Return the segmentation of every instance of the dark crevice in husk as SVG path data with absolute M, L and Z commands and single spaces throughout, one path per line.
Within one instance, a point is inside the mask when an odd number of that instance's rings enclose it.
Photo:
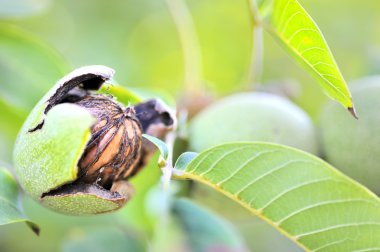
M 52 97 L 48 100 L 48 104 L 44 112 L 45 114 L 54 106 L 60 103 L 64 100 L 68 93 L 76 87 L 79 86 L 83 90 L 98 90 L 101 86 L 106 80 L 102 76 L 91 74 L 85 74 L 72 79 L 65 83 L 59 88 L 57 89 L 55 94 L 51 96 Z
M 64 102 L 68 95 L 70 91 L 75 90 L 79 90 L 83 93 L 87 93 L 87 90 L 98 90 L 107 79 L 103 76 L 89 73 L 74 77 L 61 85 L 51 97 L 47 100 L 46 105 L 47 103 L 44 113 L 46 115 L 52 107 L 60 103 Z M 29 133 L 33 132 L 42 128 L 44 124 L 44 119 L 36 126 L 28 130 Z M 75 94 L 74 97 L 78 97 Z M 76 87 L 81 86 L 78 88 Z
M 41 195 L 42 201 L 46 197 L 68 196 L 77 194 L 81 194 L 94 195 L 98 197 L 106 200 L 115 201 L 122 201 L 124 202 L 128 200 L 130 195 L 121 195 L 120 193 L 107 190 L 100 186 L 96 184 L 86 184 L 82 182 L 78 181 L 74 181 L 73 183 L 66 184 L 58 188 L 52 190 Z

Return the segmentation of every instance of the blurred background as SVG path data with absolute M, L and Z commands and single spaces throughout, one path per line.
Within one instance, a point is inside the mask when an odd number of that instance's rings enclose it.
M 184 92 L 192 88 L 184 85 L 184 56 L 177 28 L 165 0 L 115 0 L 111 1 L 39 0 L 0 0 L 0 165 L 12 169 L 11 152 L 17 133 L 28 113 L 39 99 L 66 73 L 79 66 L 98 64 L 109 66 L 116 70 L 116 81 L 127 88 L 146 89 L 167 93 L 176 98 L 184 96 Z M 250 83 L 252 32 L 247 0 L 193 0 L 186 3 L 193 20 L 200 51 L 201 65 L 201 91 L 213 97 L 221 97 L 235 92 L 251 90 L 255 87 L 260 90 L 285 90 L 289 97 L 302 108 L 316 121 L 327 98 L 315 81 L 289 57 L 270 35 L 264 33 L 264 54 L 262 77 L 257 84 Z M 91 217 L 68 217 L 53 213 L 26 198 L 23 202 L 26 214 L 41 226 L 42 233 L 38 238 L 22 224 L 0 226 L 0 251 L 110 251 L 141 251 L 160 248 L 164 251 L 186 250 L 182 242 L 186 235 L 179 226 L 168 221 L 164 225 L 158 221 L 162 207 L 154 194 L 160 174 L 153 161 L 133 182 L 137 192 L 136 197 L 122 210 L 110 215 Z M 377 29 L 380 22 L 380 3 L 375 0 L 356 1 L 348 0 L 344 2 L 324 0 L 300 0 L 300 2 L 316 21 L 323 33 L 347 82 L 363 76 L 380 73 L 380 34 Z M 224 197 L 205 188 L 186 184 L 185 188 L 178 189 L 212 211 L 217 213 L 237 228 L 235 242 L 252 251 L 301 251 L 297 247 L 271 227 L 232 203 L 226 203 Z

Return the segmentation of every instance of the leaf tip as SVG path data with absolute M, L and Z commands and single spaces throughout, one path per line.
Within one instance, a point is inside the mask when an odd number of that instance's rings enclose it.
M 40 233 L 40 229 L 39 226 L 32 222 L 28 221 L 27 220 L 27 224 L 32 231 L 33 231 L 38 237 Z
M 358 120 L 359 118 L 358 117 L 355 109 L 354 106 L 346 108 L 348 109 L 348 110 L 354 118 Z

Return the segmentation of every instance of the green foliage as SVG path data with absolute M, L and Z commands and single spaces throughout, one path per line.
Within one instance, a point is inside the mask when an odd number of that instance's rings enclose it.
M 198 152 L 210 147 L 227 142 L 238 141 L 262 141 L 273 142 L 292 146 L 313 153 L 317 153 L 316 138 L 313 125 L 308 115 L 301 109 L 288 100 L 282 97 L 266 93 L 257 93 L 247 93 L 235 94 L 222 99 L 208 107 L 196 116 L 192 121 L 189 127 L 189 140 L 192 149 Z
M 192 152 L 185 152 L 180 155 L 176 161 L 175 165 L 174 167 L 179 170 L 181 170 L 185 169 L 188 164 L 198 155 L 198 153 Z
M 120 85 L 114 84 L 104 84 L 99 91 L 99 93 L 110 95 L 117 97 L 117 100 L 122 103 L 126 105 L 130 104 L 128 103 L 135 104 L 143 101 L 142 100 L 141 97 L 127 89 Z
M 0 25 L 0 83 L 0 109 L 2 113 L 2 122 L 0 126 L 0 136 L 5 149 L 0 155 L 1 159 L 10 162 L 11 152 L 17 133 L 30 110 L 37 102 L 50 88 L 69 68 L 65 60 L 53 49 L 43 41 L 28 32 L 13 25 L 2 22 Z M 32 10 L 28 9 L 31 4 L 24 1 L 5 1 L 5 3 L 0 5 L 0 16 L 4 10 L 10 15 L 17 14 L 13 11 L 20 11 L 21 5 L 23 15 Z M 48 1 L 40 1 L 41 4 Z
M 380 161 L 380 134 L 379 130 L 380 120 L 380 103 L 379 99 L 380 95 L 380 80 L 379 76 L 374 76 L 361 79 L 353 82 L 351 87 L 358 113 L 360 116 L 359 120 L 352 122 L 351 118 L 342 111 L 336 105 L 331 103 L 327 104 L 320 118 L 320 127 L 321 145 L 323 149 L 326 160 L 348 175 L 362 183 L 378 194 L 380 193 L 380 185 L 379 181 L 380 175 L 380 171 L 379 167 Z
M 62 250 L 64 252 L 102 252 L 106 251 L 117 252 L 123 252 L 127 251 L 140 252 L 146 251 L 146 249 L 140 240 L 134 235 L 117 228 L 109 228 L 103 228 L 73 231 L 67 238 L 64 242 Z
M 333 99 L 337 100 L 344 106 L 349 109 L 353 107 L 351 96 L 344 79 L 321 32 L 315 23 L 309 15 L 298 2 L 297 0 L 269 0 L 264 2 L 261 7 L 264 18 L 264 28 L 267 30 L 281 43 L 294 59 L 301 63 L 305 68 L 319 80 L 325 92 Z
M 13 106 L 8 103 L 0 98 L 0 104 L 3 122 L 0 125 L 0 130 L 1 132 L 6 134 L 9 139 L 14 140 L 16 137 L 18 132 L 21 127 L 23 122 L 27 115 L 21 110 L 16 107 Z
M 18 186 L 12 175 L 4 168 L 0 168 L 0 225 L 11 224 L 9 223 L 25 222 L 37 235 L 39 232 L 39 227 L 34 223 L 27 219 L 23 214 L 21 209 L 17 207 L 18 203 L 17 204 L 18 196 Z
M 34 36 L 23 30 L 12 25 L 0 23 L 0 63 L 2 67 L 0 69 L 0 98 L 11 104 L 28 111 L 32 108 L 51 87 L 53 84 L 67 72 L 69 68 L 66 62 L 57 52 Z
M 13 146 L 18 132 L 22 125 L 27 115 L 24 111 L 16 107 L 11 105 L 0 98 L 1 121 L 0 126 L 0 160 L 11 163 Z
M 376 249 L 380 246 L 380 242 L 376 237 L 380 237 L 380 201 L 376 196 L 364 187 L 345 176 L 323 161 L 307 153 L 284 146 L 258 142 L 256 143 L 233 143 L 221 145 L 204 151 L 190 162 L 188 166 L 176 176 L 180 179 L 191 179 L 205 184 L 219 191 L 249 210 L 273 226 L 297 244 L 307 250 L 332 250 L 339 251 Z
M 155 145 L 159 150 L 161 155 L 164 159 L 165 160 L 167 160 L 169 155 L 169 151 L 167 146 L 166 143 L 159 139 L 155 137 L 151 136 L 147 134 L 143 134 L 143 137 Z
M 158 152 L 151 160 L 147 166 L 135 176 L 131 178 L 130 182 L 138 193 L 136 193 L 128 203 L 128 207 L 122 208 L 119 212 L 126 224 L 140 231 L 147 233 L 147 235 L 151 235 L 153 228 L 153 223 L 155 222 L 148 213 L 150 209 L 147 209 L 146 202 L 147 196 L 150 192 L 157 184 L 159 180 L 161 173 L 157 166 Z
M 239 234 L 232 225 L 216 215 L 188 200 L 180 199 L 173 202 L 172 210 L 173 214 L 182 226 L 186 234 L 188 248 L 192 251 L 196 252 L 209 251 L 247 251 L 243 241 Z
M 228 220 L 240 233 L 250 251 L 285 251 L 300 252 L 304 250 L 298 246 L 293 242 L 270 225 L 241 206 L 213 188 L 201 183 L 194 183 L 191 195 L 191 199 L 200 205 L 209 209 Z
M 69 68 L 66 59 L 75 66 L 98 63 L 107 64 L 115 68 L 124 84 L 147 88 L 132 92 L 118 85 L 105 85 L 100 92 L 113 95 L 126 105 L 140 102 L 142 97 L 168 97 L 166 92 L 174 94 L 182 90 L 182 77 L 187 75 L 184 56 L 193 52 L 184 50 L 177 29 L 164 2 L 144 1 L 116 1 L 111 5 L 104 2 L 34 0 L 32 6 L 29 2 L 16 0 L 0 1 L 0 15 L 3 19 L 0 25 L 0 162 L 10 162 L 13 141 L 28 112 L 34 105 Z M 379 250 L 379 201 L 373 194 L 314 157 L 286 147 L 261 143 L 239 143 L 215 147 L 199 154 L 191 152 L 183 153 L 176 163 L 176 176 L 202 182 L 223 193 L 244 206 L 271 224 L 304 249 L 322 251 Z M 252 30 L 260 24 L 275 37 L 291 56 L 317 78 L 328 95 L 348 108 L 353 106 L 349 91 L 328 46 L 315 22 L 296 0 L 258 0 L 260 18 L 250 23 L 247 1 L 182 0 L 195 25 L 191 39 L 199 42 L 201 61 L 199 66 L 202 88 L 213 94 L 248 89 L 248 85 L 249 67 L 262 62 L 250 62 Z M 155 221 L 146 212 L 168 207 L 169 202 L 156 199 L 156 204 L 146 205 L 146 195 L 159 180 L 160 170 L 154 166 L 156 159 L 143 171 L 138 173 L 132 180 L 136 190 L 134 199 L 119 213 L 121 225 L 132 225 L 144 234 L 135 240 L 126 233 L 110 229 L 73 229 L 63 248 L 67 251 L 85 250 L 136 251 L 147 249 L 135 243 L 140 237 L 149 238 L 159 236 L 165 246 L 177 249 L 185 247 L 183 240 L 187 237 L 191 248 L 202 250 L 214 241 L 238 248 L 242 242 L 234 230 L 221 219 L 187 201 L 174 201 L 174 214 L 181 225 L 164 225 L 154 230 Z M 44 119 L 42 101 L 26 123 L 22 131 L 28 138 L 19 139 L 15 150 L 16 168 L 21 174 L 20 181 L 37 199 L 42 193 L 74 179 L 77 172 L 76 164 L 88 137 L 91 120 L 88 114 L 60 104 L 49 112 L 41 135 L 25 133 Z M 222 142 L 255 140 L 276 142 L 293 146 L 317 154 L 311 120 L 296 109 L 287 110 L 289 103 L 281 103 L 272 122 L 264 123 L 266 119 L 257 115 L 273 115 L 261 106 L 258 113 L 238 98 L 238 102 L 230 102 L 229 107 L 209 112 L 221 103 L 215 104 L 196 117 L 190 127 L 190 143 L 193 149 L 200 151 Z M 325 110 L 322 136 L 327 159 L 342 170 L 375 190 L 378 186 L 376 129 L 376 115 L 373 108 L 377 91 L 368 96 L 358 93 L 358 108 L 361 118 L 358 123 L 334 106 Z M 378 70 L 376 27 L 367 24 L 377 24 L 376 2 L 362 4 L 352 1 L 345 2 L 345 7 L 355 9 L 356 20 L 344 13 L 340 5 L 326 0 L 316 4 L 305 1 L 314 17 L 323 16 L 321 25 L 331 41 L 340 47 L 336 56 L 350 77 Z M 305 83 L 311 81 L 289 63 L 265 37 L 265 59 L 263 83 L 290 77 Z M 41 213 L 41 222 L 48 223 L 48 236 L 41 242 L 34 239 L 32 244 L 49 243 L 47 252 L 59 243 L 67 230 L 59 230 L 63 225 L 81 226 L 80 219 L 60 219 L 32 204 L 31 210 Z M 78 205 L 98 203 L 97 212 L 111 210 L 116 206 L 85 196 L 70 199 L 46 198 L 45 203 L 60 211 L 67 213 L 71 211 L 88 213 L 94 210 Z M 295 98 L 303 108 L 316 114 L 323 98 L 315 94 L 314 86 L 301 85 L 301 96 Z M 0 206 L 0 224 L 23 221 L 35 228 L 16 207 L 15 201 L 5 201 Z M 15 199 L 17 184 L 0 170 L 0 198 Z M 0 230 L 0 251 L 11 237 L 15 244 L 19 239 L 19 232 L 7 233 L 12 227 Z M 40 168 L 53 168 L 50 172 L 61 174 L 54 178 L 47 176 L 36 186 L 29 182 L 41 172 Z M 258 227 L 247 220 L 247 238 L 254 240 L 251 230 Z M 165 156 L 169 156 L 166 144 L 153 139 Z M 48 41 L 65 54 L 65 60 L 53 49 L 43 41 Z M 13 19 L 36 14 L 43 10 L 47 11 L 39 16 L 20 19 Z M 370 156 L 361 156 L 356 150 L 358 145 Z M 259 41 L 255 33 L 253 48 L 260 48 Z M 59 143 L 52 143 L 51 137 L 59 134 Z M 184 193 L 191 194 L 191 187 L 182 186 Z M 329 20 L 325 12 L 329 8 L 333 8 Z M 98 223 L 102 219 L 98 217 L 87 222 Z M 361 35 L 352 36 L 352 30 L 359 31 Z M 30 160 L 19 165 L 23 156 Z M 175 101 L 169 98 L 167 103 L 174 106 Z M 63 205 L 69 206 L 69 210 L 59 208 Z M 259 135 L 252 130 L 263 130 Z M 53 94 L 54 88 L 45 98 Z M 38 33 L 42 39 L 33 36 Z M 341 125 L 335 121 L 345 121 Z

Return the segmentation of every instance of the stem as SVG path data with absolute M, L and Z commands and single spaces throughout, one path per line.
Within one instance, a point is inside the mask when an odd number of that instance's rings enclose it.
M 168 133 L 165 139 L 165 142 L 168 148 L 168 157 L 166 161 L 165 159 L 165 164 L 161 169 L 163 174 L 161 178 L 162 185 L 164 190 L 169 190 L 170 182 L 172 176 L 173 168 L 173 154 L 174 144 L 176 137 L 176 131 L 174 128 L 174 130 Z
M 248 75 L 248 82 L 251 86 L 257 84 L 260 80 L 262 75 L 263 55 L 264 50 L 263 35 L 263 31 L 262 22 L 259 15 L 259 12 L 256 0 L 247 0 L 249 6 L 251 19 L 251 23 L 253 31 L 252 36 L 253 34 L 252 42 L 253 40 L 251 59 L 250 69 Z
M 168 234 L 168 227 L 171 221 L 170 215 L 171 205 L 172 198 L 176 191 L 170 183 L 171 181 L 173 170 L 173 154 L 174 144 L 177 134 L 176 128 L 175 128 L 165 136 L 165 140 L 168 150 L 168 156 L 166 161 L 161 155 L 158 162 L 162 172 L 161 181 L 161 185 L 162 189 L 159 192 L 160 201 L 162 202 L 159 213 L 156 215 L 158 221 L 155 226 L 155 233 L 158 234 L 159 238 L 155 237 L 156 238 L 152 243 L 152 248 L 147 251 L 162 251 L 167 248 L 162 243 L 162 239 L 166 240 L 169 239 Z
M 176 28 L 178 32 L 183 52 L 184 60 L 184 82 L 185 88 L 187 92 L 198 92 L 201 90 L 202 82 L 201 84 L 202 76 L 202 60 L 201 51 L 194 23 L 190 12 L 186 4 L 185 0 L 165 0 L 174 21 Z

